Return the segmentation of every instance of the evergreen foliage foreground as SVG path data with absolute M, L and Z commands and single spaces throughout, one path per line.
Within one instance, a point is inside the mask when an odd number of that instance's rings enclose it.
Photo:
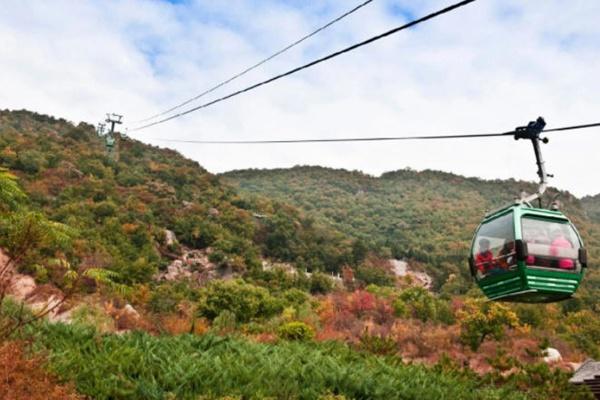
M 79 392 L 96 399 L 191 399 L 236 396 L 246 399 L 274 398 L 281 399 L 317 399 L 327 394 L 336 394 L 351 399 L 526 399 L 525 395 L 512 391 L 481 385 L 481 381 L 432 370 L 422 366 L 404 365 L 399 359 L 376 357 L 355 352 L 338 343 L 311 343 L 285 342 L 274 344 L 251 343 L 242 339 L 210 335 L 198 336 L 188 335 L 155 337 L 139 332 L 122 335 L 102 335 L 90 328 L 57 324 L 34 326 L 35 345 L 42 350 L 49 350 L 50 366 L 60 377 L 74 381 Z

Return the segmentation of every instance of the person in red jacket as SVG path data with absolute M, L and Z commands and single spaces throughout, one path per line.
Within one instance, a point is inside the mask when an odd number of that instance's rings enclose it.
M 490 240 L 483 238 L 479 242 L 479 251 L 476 255 L 475 260 L 475 266 L 482 275 L 486 275 L 488 271 L 492 269 L 494 265 L 494 256 L 490 248 Z

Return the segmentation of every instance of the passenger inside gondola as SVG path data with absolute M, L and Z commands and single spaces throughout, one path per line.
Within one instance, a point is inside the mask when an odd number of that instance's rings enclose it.
M 487 238 L 483 238 L 479 240 L 479 250 L 475 258 L 475 266 L 481 275 L 485 275 L 493 268 L 494 260 L 494 256 L 490 248 L 490 242 Z
M 482 225 L 478 231 L 474 243 L 472 256 L 474 272 L 479 279 L 501 274 L 511 270 L 516 266 L 516 258 L 513 253 L 515 248 L 515 238 L 512 213 L 507 213 Z
M 573 270 L 577 268 L 578 246 L 574 245 L 579 242 L 574 239 L 574 233 L 572 229 L 569 225 L 557 222 L 540 220 L 531 218 L 523 218 L 523 239 L 528 245 L 529 254 L 526 260 L 526 265 L 547 268 L 553 268 L 565 270 Z
M 558 258 L 558 267 L 562 269 L 575 269 L 575 263 L 573 259 L 561 257 L 561 253 L 560 249 L 569 249 L 574 247 L 571 241 L 567 239 L 564 233 L 561 229 L 555 229 L 552 234 L 553 239 L 550 245 L 550 255 Z
M 511 266 L 516 265 L 515 260 L 516 253 L 515 250 L 515 241 L 509 241 L 504 244 L 499 252 L 496 264 L 499 270 L 498 272 L 503 272 L 509 270 Z

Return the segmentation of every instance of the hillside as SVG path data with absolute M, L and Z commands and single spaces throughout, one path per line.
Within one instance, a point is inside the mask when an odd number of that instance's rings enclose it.
M 0 343 L 20 354 L 35 354 L 32 362 L 21 356 L 19 372 L 11 371 L 12 358 L 0 358 L 0 382 L 18 382 L 19 390 L 26 390 L 31 377 L 38 393 L 70 393 L 96 399 L 171 399 L 289 398 L 343 400 L 355 398 L 443 398 L 588 399 L 590 394 L 567 383 L 574 365 L 589 357 L 600 357 L 600 320 L 597 316 L 598 275 L 591 274 L 575 300 L 550 305 L 509 305 L 484 301 L 465 273 L 464 260 L 471 233 L 484 209 L 510 199 L 510 182 L 486 182 L 435 172 L 398 171 L 376 178 L 353 172 L 303 167 L 290 170 L 238 172 L 217 177 L 174 151 L 152 147 L 123 136 L 117 157 L 109 155 L 92 127 L 25 111 L 1 111 L 0 116 Z M 396 277 L 387 258 L 407 258 L 413 269 L 423 269 L 435 276 L 437 294 L 422 287 L 410 277 Z M 564 193 L 565 205 L 590 244 L 597 240 L 597 225 L 587 219 L 579 200 Z M 546 347 L 560 352 L 560 358 L 544 360 Z M 496 195 L 498 184 L 506 190 L 501 200 Z M 0 390 L 14 390 L 10 384 Z
M 582 199 L 582 203 L 585 210 L 590 220 L 596 223 L 600 224 L 600 194 L 593 196 L 587 196 Z
M 403 170 L 387 173 L 378 178 L 355 171 L 337 170 L 319 167 L 296 167 L 289 169 L 232 171 L 222 176 L 246 194 L 266 196 L 295 205 L 313 217 L 324 221 L 332 227 L 362 242 L 366 246 L 382 254 L 388 254 L 396 258 L 405 258 L 421 262 L 424 268 L 437 278 L 438 285 L 443 283 L 449 274 L 461 274 L 467 279 L 466 259 L 473 233 L 485 212 L 510 202 L 523 191 L 531 193 L 537 189 L 533 183 L 510 180 L 504 181 L 500 180 L 488 181 L 475 178 L 467 178 L 443 172 Z M 600 240 L 598 225 L 586 216 L 582 201 L 567 193 L 550 189 L 547 198 L 558 195 L 564 210 L 578 227 L 591 252 L 593 261 L 599 260 Z
M 66 121 L 24 111 L 0 113 L 0 165 L 16 174 L 29 197 L 32 206 L 43 211 L 52 220 L 77 228 L 79 244 L 74 258 L 116 271 L 124 283 L 143 283 L 166 265 L 173 252 L 166 249 L 165 229 L 173 231 L 181 245 L 199 249 L 212 248 L 212 261 L 224 268 L 241 272 L 260 266 L 262 257 L 297 263 L 308 270 L 339 269 L 342 264 L 352 263 L 351 242 L 334 230 L 321 227 L 304 217 L 292 207 L 261 197 L 251 202 L 243 201 L 232 188 L 221 183 L 219 178 L 207 172 L 196 162 L 186 159 L 174 151 L 149 146 L 128 138 L 121 139 L 118 163 L 108 157 L 102 138 L 97 136 L 93 127 L 85 124 L 74 126 Z

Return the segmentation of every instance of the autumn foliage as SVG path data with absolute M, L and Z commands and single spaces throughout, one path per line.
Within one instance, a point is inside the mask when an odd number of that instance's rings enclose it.
M 4 400 L 76 400 L 85 398 L 76 393 L 72 385 L 66 385 L 60 384 L 58 380 L 47 372 L 44 368 L 45 364 L 44 360 L 41 356 L 28 357 L 25 352 L 23 343 L 17 342 L 5 342 L 0 347 L 0 398 Z

